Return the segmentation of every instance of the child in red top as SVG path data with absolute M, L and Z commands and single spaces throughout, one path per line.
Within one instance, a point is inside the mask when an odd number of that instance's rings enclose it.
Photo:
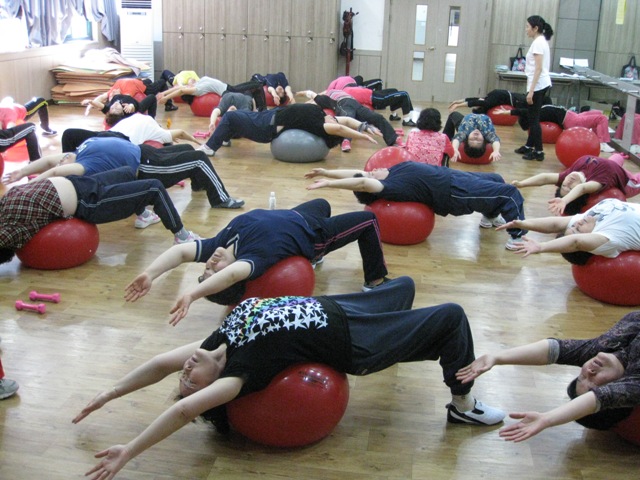
M 417 123 L 417 129 L 411 130 L 407 137 L 405 144 L 405 148 L 412 154 L 412 160 L 436 166 L 446 165 L 448 158 L 452 157 L 454 153 L 453 148 L 448 137 L 444 134 L 440 132 L 442 125 L 440 112 L 433 108 L 428 108 L 421 111 Z

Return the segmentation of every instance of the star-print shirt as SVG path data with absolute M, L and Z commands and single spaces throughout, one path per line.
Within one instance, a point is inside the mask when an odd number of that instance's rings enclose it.
M 245 381 L 239 396 L 263 389 L 280 372 L 290 366 L 301 363 L 318 362 L 326 364 L 341 372 L 348 371 L 351 364 L 351 341 L 346 317 L 342 309 L 333 301 L 325 297 L 299 297 L 288 296 L 268 299 L 250 298 L 240 303 L 225 319 L 219 329 L 203 342 L 201 348 L 211 351 L 223 343 L 227 344 L 227 361 L 221 377 L 239 377 Z

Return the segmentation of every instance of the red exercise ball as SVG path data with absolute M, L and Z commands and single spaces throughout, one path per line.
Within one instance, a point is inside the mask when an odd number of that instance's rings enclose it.
M 365 171 L 370 171 L 381 168 L 389 168 L 399 163 L 412 160 L 411 154 L 403 148 L 391 146 L 383 148 L 374 153 L 368 160 L 364 168 Z
M 540 122 L 541 127 L 542 131 L 542 139 L 543 143 L 548 144 L 556 144 L 559 137 L 562 134 L 563 130 L 561 126 L 553 122 Z
M 256 279 L 247 282 L 245 293 L 241 300 L 254 297 L 266 298 L 284 296 L 312 296 L 315 285 L 315 275 L 313 269 L 309 260 L 300 256 L 294 256 L 280 261 L 271 267 L 262 275 Z
M 495 115 L 495 111 L 499 109 L 513 110 L 513 107 L 510 105 L 502 105 L 491 108 L 487 113 L 491 120 L 494 125 L 507 126 L 513 126 L 517 122 L 518 118 L 516 115 L 496 114 Z
M 611 430 L 627 441 L 636 445 L 640 446 L 640 407 L 635 407 L 631 412 L 630 416 L 615 425 Z
M 492 163 L 490 156 L 493 152 L 492 145 L 488 144 L 487 143 L 485 152 L 481 157 L 475 158 L 470 157 L 465 153 L 464 148 L 464 142 L 459 146 L 460 157 L 458 161 L 465 164 L 484 165 Z
M 271 446 L 282 447 L 300 447 L 317 441 L 329 435 L 344 415 L 349 399 L 349 385 L 346 375 L 326 365 L 318 363 L 308 363 L 289 367 L 276 376 L 265 389 L 234 400 L 226 405 L 230 423 L 236 430 L 253 441 Z
M 34 269 L 51 270 L 57 270 L 70 268 L 78 266 L 86 262 L 93 257 L 97 250 L 99 243 L 99 233 L 97 225 L 75 218 L 57 220 L 44 227 L 20 249 L 15 253 L 23 264 Z
M 413 245 L 424 241 L 431 233 L 435 225 L 435 215 L 432 209 L 424 204 L 416 202 L 397 202 L 380 199 L 365 207 L 365 210 L 371 211 L 375 214 L 379 224 L 381 240 L 386 243 L 398 245 Z
M 627 251 L 614 258 L 609 258 L 597 255 L 592 256 L 585 265 L 572 265 L 573 277 L 579 289 L 587 295 L 597 300 L 610 304 L 628 306 L 640 305 L 640 289 L 637 284 L 640 277 L 640 251 Z
M 197 116 L 204 117 L 210 117 L 213 110 L 217 107 L 219 103 L 221 98 L 219 94 L 213 93 L 208 93 L 200 96 L 196 96 L 190 106 L 193 114 Z
M 611 198 L 617 199 L 623 202 L 627 201 L 625 194 L 620 190 L 614 187 L 610 187 L 610 188 L 602 190 L 598 192 L 589 195 L 585 204 L 581 211 L 583 213 L 603 200 Z
M 600 152 L 600 142 L 596 134 L 592 131 L 584 127 L 572 127 L 562 132 L 559 137 L 555 145 L 555 149 L 556 155 L 559 160 L 564 166 L 569 167 L 579 158 L 585 155 L 589 155 L 598 156 Z
M 279 105 L 276 105 L 273 99 L 273 97 L 270 92 L 269 94 L 268 88 L 269 87 L 265 86 L 263 88 L 266 100 L 266 103 L 267 107 L 275 107 Z M 283 106 L 288 104 L 289 100 L 287 96 L 283 103 L 282 103 L 278 106 Z

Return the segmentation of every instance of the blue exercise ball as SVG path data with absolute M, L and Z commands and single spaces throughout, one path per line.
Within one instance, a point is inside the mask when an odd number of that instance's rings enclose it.
M 293 163 L 305 163 L 321 161 L 325 158 L 329 151 L 328 147 L 323 139 L 306 131 L 297 129 L 290 129 L 283 132 L 271 142 L 271 151 L 273 156 L 277 159 L 281 161 Z

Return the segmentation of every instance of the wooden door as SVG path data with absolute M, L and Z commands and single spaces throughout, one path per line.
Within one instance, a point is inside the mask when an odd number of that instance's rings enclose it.
M 487 0 L 459 0 L 454 4 L 432 0 L 390 0 L 388 39 L 386 43 L 386 63 L 385 86 L 406 90 L 414 101 L 450 101 L 456 98 L 475 95 L 486 90 L 486 80 L 485 76 L 491 13 L 491 3 Z

